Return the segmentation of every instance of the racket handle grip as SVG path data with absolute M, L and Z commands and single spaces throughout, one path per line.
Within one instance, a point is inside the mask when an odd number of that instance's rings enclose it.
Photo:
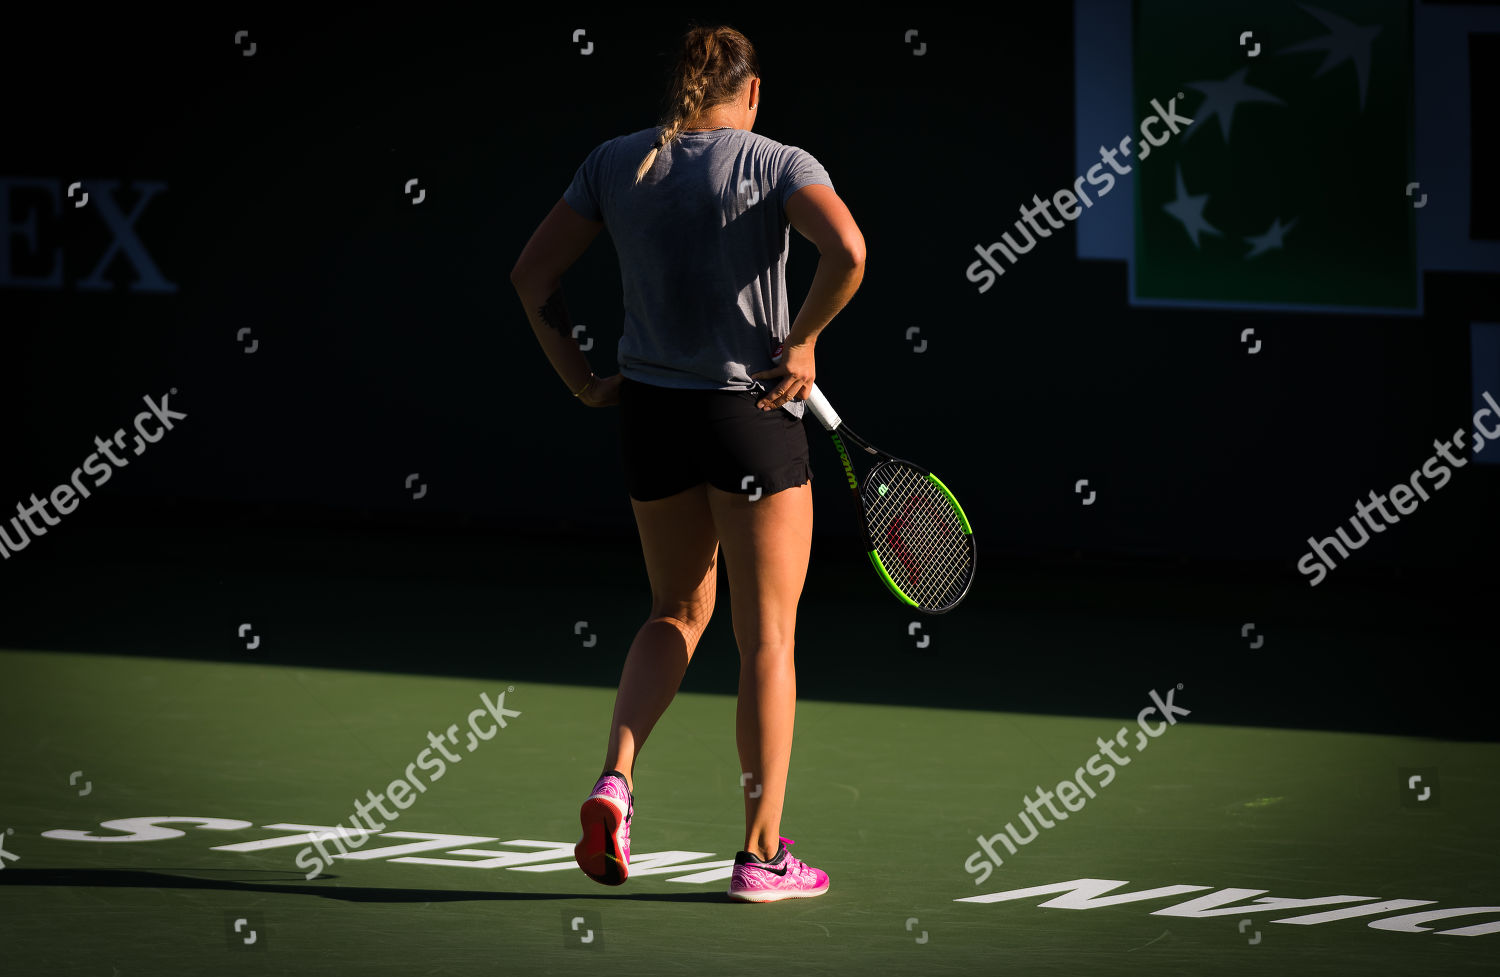
M 805 399 L 808 408 L 819 422 L 826 430 L 833 431 L 841 425 L 841 419 L 818 387 L 814 384 L 809 395 Z

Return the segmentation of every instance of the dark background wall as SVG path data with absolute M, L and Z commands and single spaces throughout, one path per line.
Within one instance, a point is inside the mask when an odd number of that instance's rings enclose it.
M 145 396 L 166 393 L 188 418 L 31 549 L 0 566 L 12 641 L 62 645 L 78 640 L 81 609 L 16 603 L 46 567 L 66 580 L 70 565 L 176 533 L 200 543 L 205 574 L 242 558 L 212 541 L 333 532 L 390 541 L 425 533 L 477 534 L 502 554 L 529 541 L 566 551 L 634 539 L 615 452 L 615 415 L 579 408 L 545 364 L 506 276 L 517 254 L 593 145 L 656 120 L 676 37 L 690 18 L 734 23 L 759 45 L 765 86 L 757 131 L 816 154 L 862 227 L 870 251 L 864 287 L 819 343 L 819 382 L 854 427 L 892 450 L 930 464 L 961 497 L 977 529 L 991 581 L 1096 567 L 1102 587 L 1158 570 L 1311 598 L 1295 567 L 1310 535 L 1330 536 L 1361 497 L 1403 479 L 1471 415 L 1470 322 L 1500 320 L 1495 273 L 1428 273 L 1422 316 L 1131 308 L 1124 264 L 1076 259 L 1073 225 L 1039 247 L 984 295 L 963 277 L 975 244 L 995 240 L 1021 202 L 1075 177 L 1073 10 L 1062 3 L 988 8 L 984 16 L 922 12 L 923 57 L 912 57 L 905 19 L 702 8 L 529 19 L 443 11 L 218 15 L 154 22 L 133 14 L 22 16 L 4 33 L 5 117 L 0 179 L 42 178 L 58 191 L 7 185 L 10 220 L 36 230 L 7 229 L 12 276 L 61 275 L 58 286 L 0 288 L 0 412 L 7 420 L 0 462 L 0 507 L 63 483 L 101 435 L 129 425 Z M 1416 514 L 1353 556 L 1318 592 L 1366 584 L 1494 600 L 1496 469 L 1471 464 Z M 108 288 L 82 288 L 112 240 L 96 211 L 59 195 L 72 181 L 111 181 L 127 215 L 146 180 L 163 182 L 133 227 L 174 292 L 134 291 L 138 271 L 120 254 L 102 272 Z M 594 339 L 595 371 L 611 373 L 621 314 L 618 266 L 603 236 L 564 280 L 572 313 Z M 820 553 L 836 551 L 846 526 L 833 454 L 813 430 Z M 794 234 L 788 288 L 797 303 L 811 277 L 816 252 Z M 1266 349 L 1248 358 L 1238 337 L 1253 324 Z M 1081 507 L 1073 483 L 1087 477 L 1099 500 Z M 915 355 L 905 330 L 916 324 L 929 346 Z M 417 206 L 403 190 L 412 178 L 426 195 Z M 575 28 L 595 47 L 581 56 Z

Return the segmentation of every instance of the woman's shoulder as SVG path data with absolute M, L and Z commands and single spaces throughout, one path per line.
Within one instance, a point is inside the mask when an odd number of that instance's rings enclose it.
M 748 130 L 742 130 L 744 139 L 747 145 L 753 145 L 760 151 L 776 157 L 783 158 L 809 157 L 816 159 L 813 153 L 800 146 L 784 142 L 768 136 Z

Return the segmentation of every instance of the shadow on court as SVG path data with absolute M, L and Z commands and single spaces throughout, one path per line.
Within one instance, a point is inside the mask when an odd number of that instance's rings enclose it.
M 0 875 L 0 884 L 16 886 L 47 886 L 234 891 L 252 893 L 273 893 L 312 896 L 353 903 L 425 903 L 481 901 L 571 901 L 583 899 L 597 899 L 648 902 L 712 903 L 732 903 L 727 894 L 720 891 L 702 891 L 649 893 L 598 890 L 569 893 L 461 890 L 443 889 L 341 887 L 275 882 L 258 882 L 235 878 L 209 878 L 174 874 L 168 870 L 94 869 L 8 869 Z M 339 876 L 323 875 L 318 878 L 333 880 Z

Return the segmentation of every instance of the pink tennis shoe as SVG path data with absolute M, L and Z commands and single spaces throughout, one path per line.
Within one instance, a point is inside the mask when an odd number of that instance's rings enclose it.
M 811 898 L 825 893 L 829 886 L 829 877 L 825 872 L 807 865 L 790 854 L 788 847 L 796 842 L 782 837 L 780 847 L 775 857 L 767 861 L 762 861 L 744 850 L 737 854 L 728 892 L 731 899 L 748 902 L 769 902 L 792 898 Z
M 575 848 L 575 859 L 583 872 L 596 881 L 608 885 L 620 885 L 627 880 L 630 854 L 630 825 L 633 815 L 633 797 L 622 775 L 614 770 L 600 776 L 589 797 L 581 804 L 580 817 L 583 833 Z

